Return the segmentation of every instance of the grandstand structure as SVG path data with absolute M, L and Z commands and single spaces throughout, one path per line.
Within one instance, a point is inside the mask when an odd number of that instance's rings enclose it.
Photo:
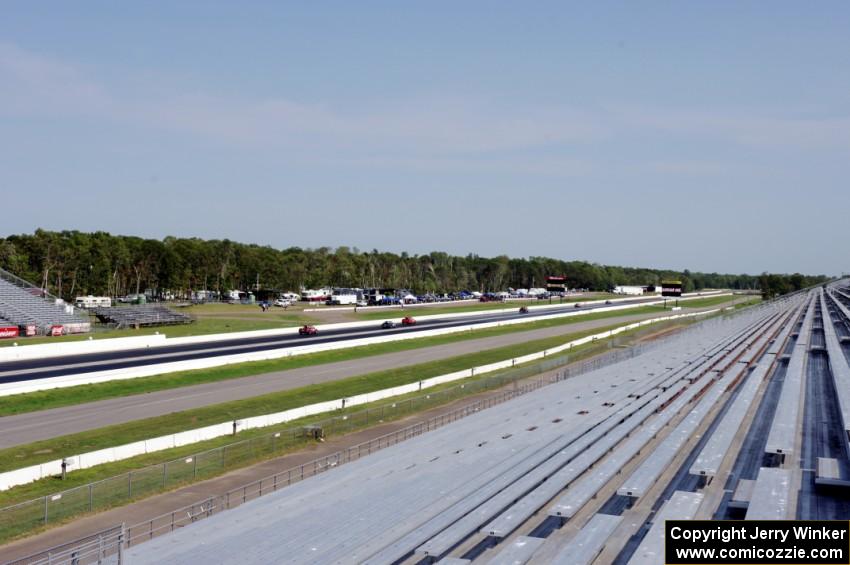
M 654 519 L 648 508 L 660 508 L 659 517 L 712 517 L 719 500 L 711 499 L 700 516 L 696 516 L 708 493 L 706 482 L 688 474 L 694 459 L 670 457 L 670 453 L 702 449 L 696 439 L 715 418 L 725 415 L 721 408 L 753 375 L 764 376 L 757 364 L 776 365 L 776 356 L 766 352 L 778 338 L 787 338 L 813 300 L 814 294 L 800 294 L 724 317 L 709 320 L 666 338 L 656 347 L 634 358 L 553 384 L 342 465 L 330 464 L 327 471 L 218 513 L 219 504 L 211 498 L 202 521 L 155 538 L 152 523 L 131 528 L 125 557 L 133 564 L 272 563 L 392 563 L 408 565 L 428 563 L 654 563 L 663 547 L 662 519 Z M 754 505 L 752 514 L 788 517 L 787 497 L 763 496 L 764 512 Z M 763 473 L 761 491 L 783 480 L 784 468 Z M 763 450 L 745 450 L 743 455 L 761 464 Z M 773 413 L 763 419 L 769 426 Z
M 66 303 L 61 299 L 51 295 L 42 289 L 0 268 L 0 325 L 8 327 L 17 327 L 23 335 L 52 335 L 72 333 L 84 333 L 90 331 L 91 327 L 88 316 L 79 314 L 73 306 Z
M 132 328 L 165 325 L 188 324 L 194 321 L 192 317 L 186 314 L 175 311 L 162 305 L 153 304 L 149 305 L 94 308 L 90 310 L 101 323 L 113 324 L 118 328 Z

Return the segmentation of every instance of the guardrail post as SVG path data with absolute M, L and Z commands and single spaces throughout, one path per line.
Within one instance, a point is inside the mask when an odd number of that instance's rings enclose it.
M 126 525 L 122 521 L 121 528 L 119 535 L 117 561 L 118 565 L 122 565 L 123 561 L 123 547 L 125 542 L 126 534 Z M 129 540 L 126 540 L 128 544 L 129 544 Z
M 46 495 L 44 498 L 44 514 L 43 519 L 44 517 L 43 523 L 47 525 L 48 519 L 48 498 Z
M 90 483 L 88 487 L 89 493 L 89 510 L 93 512 L 93 484 Z
M 132 471 L 128 473 L 128 498 L 132 496 Z

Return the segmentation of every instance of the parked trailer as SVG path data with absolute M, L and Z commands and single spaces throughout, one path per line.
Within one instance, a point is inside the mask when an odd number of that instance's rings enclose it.
M 614 287 L 613 292 L 614 294 L 627 295 L 643 295 L 645 289 L 641 286 L 633 286 L 619 285 Z
M 356 304 L 358 300 L 358 296 L 355 294 L 333 294 L 326 302 L 327 305 L 352 305 Z
M 112 305 L 111 297 L 97 296 L 88 295 L 90 296 L 78 296 L 75 300 L 75 306 L 79 308 L 111 307 Z

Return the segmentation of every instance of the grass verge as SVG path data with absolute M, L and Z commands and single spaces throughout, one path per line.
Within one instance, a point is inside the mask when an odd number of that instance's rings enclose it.
M 199 318 L 192 324 L 165 326 L 135 329 L 108 330 L 95 331 L 89 334 L 79 334 L 55 337 L 35 337 L 4 340 L 0 341 L 0 347 L 7 346 L 17 343 L 22 346 L 49 343 L 83 341 L 91 338 L 95 340 L 125 337 L 134 337 L 159 333 L 165 334 L 169 337 L 183 337 L 268 329 L 277 329 L 319 322 L 316 318 L 293 313 L 285 314 L 277 314 L 271 312 L 266 315 L 238 317 L 209 317 Z
M 561 302 L 557 297 L 551 301 L 534 299 L 524 300 L 512 300 L 508 302 L 492 302 L 450 306 L 440 306 L 408 305 L 403 308 L 395 307 L 378 310 L 361 310 L 356 313 L 356 320 L 374 320 L 393 319 L 409 315 L 414 316 L 418 315 L 422 316 L 484 311 L 505 312 L 514 312 L 522 306 L 537 306 L 567 304 L 605 299 L 611 295 L 601 294 L 599 295 L 574 297 L 565 299 Z
M 705 308 L 719 305 L 738 300 L 741 296 L 729 295 L 727 296 L 719 296 L 700 298 L 691 300 L 681 301 L 678 304 L 684 308 Z M 668 305 L 671 303 L 668 299 Z

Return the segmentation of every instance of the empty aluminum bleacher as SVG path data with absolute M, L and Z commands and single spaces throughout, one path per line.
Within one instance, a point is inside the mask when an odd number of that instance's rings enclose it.
M 36 326 L 38 333 L 44 333 L 54 326 L 61 326 L 73 332 L 88 331 L 89 327 L 88 319 L 75 314 L 73 306 L 67 304 L 7 272 L 0 270 L 0 318 L 6 320 L 10 325 L 25 326 Z
M 145 305 L 141 306 L 98 308 L 91 309 L 101 322 L 114 324 L 119 328 L 126 328 L 193 323 L 194 319 L 189 316 L 160 305 Z

